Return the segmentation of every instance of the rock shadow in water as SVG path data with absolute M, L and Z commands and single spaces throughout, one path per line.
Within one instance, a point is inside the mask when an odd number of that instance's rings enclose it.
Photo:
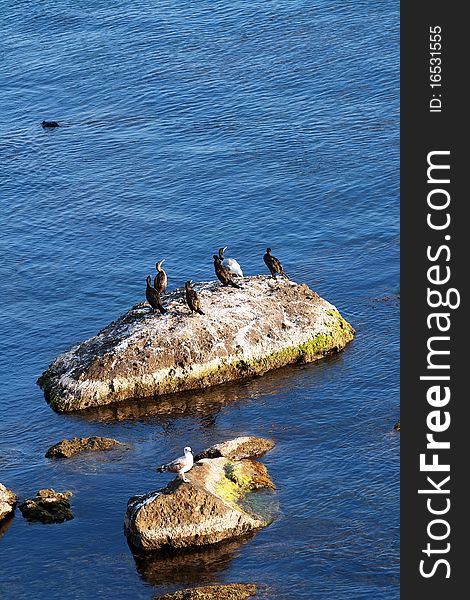
M 141 554 L 131 548 L 139 575 L 147 583 L 153 585 L 170 585 L 207 584 L 219 582 L 217 574 L 226 570 L 230 565 L 232 560 L 237 557 L 242 546 L 248 542 L 255 536 L 255 532 L 228 542 L 222 542 L 209 547 L 175 551 L 164 551 Z
M 138 421 L 145 422 L 152 421 L 165 427 L 170 420 L 181 417 L 194 417 L 200 420 L 201 430 L 211 430 L 215 425 L 217 417 L 224 407 L 240 402 L 250 402 L 254 399 L 265 397 L 291 391 L 292 379 L 299 371 L 310 370 L 313 376 L 316 369 L 323 368 L 342 359 L 341 353 L 324 358 L 320 363 L 311 363 L 303 365 L 290 365 L 268 372 L 262 377 L 257 376 L 216 386 L 201 390 L 191 390 L 144 399 L 136 398 L 100 407 L 90 408 L 72 414 L 73 418 L 91 421 L 108 422 Z
M 14 520 L 14 514 L 11 514 L 0 521 L 0 539 L 5 535 L 12 524 Z

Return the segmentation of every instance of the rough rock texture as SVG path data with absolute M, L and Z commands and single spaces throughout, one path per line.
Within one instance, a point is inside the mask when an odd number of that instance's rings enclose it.
M 166 314 L 154 313 L 146 303 L 140 303 L 105 328 L 94 337 L 76 346 L 56 359 L 38 380 L 50 405 L 57 411 L 66 412 L 104 405 L 128 398 L 140 398 L 205 387 L 250 376 L 262 374 L 271 369 L 294 363 L 310 362 L 340 350 L 353 338 L 354 330 L 341 316 L 333 305 L 322 299 L 306 285 L 283 279 L 258 276 L 243 279 L 242 289 L 222 287 L 217 281 L 195 284 L 205 315 L 192 315 L 183 300 L 183 289 L 175 290 L 165 298 Z
M 47 451 L 45 455 L 46 458 L 68 458 L 82 452 L 108 450 L 112 449 L 117 445 L 126 445 L 113 439 L 104 437 L 91 437 L 79 438 L 77 437 L 70 440 L 64 440 L 50 447 Z
M 153 600 L 242 600 L 256 595 L 256 584 L 237 584 L 232 584 L 208 586 L 189 589 L 180 590 L 174 593 L 156 597 Z
M 247 492 L 261 488 L 275 489 L 264 464 L 250 459 L 234 460 L 220 457 L 200 459 L 186 475 L 189 484 L 177 479 L 171 482 L 166 488 L 143 495 L 133 497 L 129 500 L 125 521 L 125 532 L 131 546 L 138 550 L 158 550 L 170 548 L 183 548 L 208 545 L 239 536 L 266 526 L 269 522 L 254 514 L 250 514 L 237 503 Z
M 17 499 L 16 495 L 10 490 L 0 483 L 0 521 L 9 515 L 14 511 L 16 505 Z
M 220 443 L 216 444 L 196 455 L 195 459 L 224 457 L 237 460 L 252 457 L 260 457 L 275 446 L 275 441 L 263 438 L 251 437 L 246 437 L 240 437 Z
M 19 507 L 24 517 L 30 521 L 39 521 L 45 523 L 60 523 L 74 518 L 70 506 L 69 499 L 73 494 L 69 491 L 62 493 L 57 492 L 52 489 L 39 490 L 34 498 L 25 500 Z

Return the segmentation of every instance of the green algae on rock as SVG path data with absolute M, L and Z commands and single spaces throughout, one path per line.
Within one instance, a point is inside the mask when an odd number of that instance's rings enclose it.
M 38 380 L 51 407 L 60 412 L 71 412 L 104 405 L 131 398 L 142 398 L 206 387 L 264 373 L 272 369 L 291 364 L 311 362 L 341 350 L 353 339 L 354 330 L 331 304 L 320 297 L 306 285 L 287 280 L 276 280 L 266 276 L 244 277 L 241 289 L 227 288 L 216 282 L 194 284 L 204 308 L 205 315 L 192 315 L 184 302 L 182 288 L 171 292 L 166 299 L 167 314 L 155 314 L 146 303 L 138 304 L 93 337 L 57 357 Z

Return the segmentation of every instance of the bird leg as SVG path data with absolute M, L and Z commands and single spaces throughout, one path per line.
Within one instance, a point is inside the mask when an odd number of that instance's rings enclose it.
M 179 472 L 179 475 L 183 482 L 185 482 L 189 483 L 189 480 L 185 477 L 184 473 Z

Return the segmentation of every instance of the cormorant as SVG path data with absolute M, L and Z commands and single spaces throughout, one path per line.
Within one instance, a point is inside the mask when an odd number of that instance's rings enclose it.
M 276 274 L 280 274 L 289 279 L 288 275 L 284 270 L 279 260 L 271 254 L 271 248 L 268 247 L 263 257 L 265 263 L 270 271 L 273 278 L 276 278 Z
M 43 120 L 41 125 L 42 125 L 43 128 L 52 128 L 59 127 L 59 123 L 55 121 L 47 121 Z
M 231 273 L 236 276 L 243 277 L 243 273 L 241 268 L 239 264 L 235 259 L 231 258 L 224 258 L 224 253 L 227 248 L 228 247 L 219 248 L 219 257 L 222 261 L 222 265 L 228 268 Z
M 192 281 L 188 280 L 185 284 L 185 298 L 188 305 L 192 313 L 196 312 L 204 316 L 204 313 L 200 306 L 200 300 L 195 290 L 191 287 Z
M 160 295 L 156 289 L 151 286 L 151 277 L 149 274 L 146 279 L 147 286 L 146 287 L 146 298 L 153 310 L 159 310 L 163 315 L 166 311 L 162 304 L 161 305 Z
M 214 263 L 214 267 L 216 275 L 223 285 L 226 286 L 230 285 L 230 286 L 241 289 L 241 287 L 232 280 L 232 275 L 228 268 L 223 265 L 221 260 L 218 255 L 213 255 Z
M 157 273 L 154 279 L 154 287 L 159 294 L 164 294 L 166 290 L 167 284 L 167 276 L 165 271 L 161 267 L 165 259 L 157 262 L 156 267 Z
M 163 465 L 156 470 L 159 472 L 164 472 L 168 471 L 170 472 L 177 473 L 180 478 L 185 482 L 190 482 L 183 474 L 187 472 L 193 467 L 194 460 L 191 447 L 184 447 L 184 455 L 176 459 L 169 463 Z

